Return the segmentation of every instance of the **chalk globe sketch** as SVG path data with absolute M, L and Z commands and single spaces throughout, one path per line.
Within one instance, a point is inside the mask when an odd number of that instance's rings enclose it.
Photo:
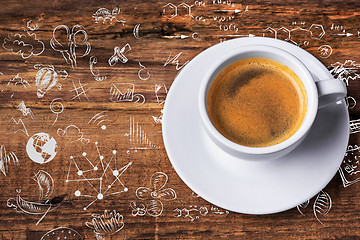
M 28 141 L 26 147 L 26 151 L 30 159 L 35 162 L 41 164 L 49 162 L 56 156 L 57 150 L 57 144 L 55 139 L 48 134 L 46 133 L 37 133 L 31 137 Z

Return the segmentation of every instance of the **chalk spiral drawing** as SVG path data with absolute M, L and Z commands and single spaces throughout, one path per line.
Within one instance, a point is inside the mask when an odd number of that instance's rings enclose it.
M 56 140 L 47 133 L 42 132 L 34 134 L 32 137 L 30 137 L 26 145 L 26 150 L 27 154 L 32 161 L 41 164 L 47 163 L 53 160 L 55 157 L 57 153 L 57 144 Z
M 79 141 L 83 144 L 88 144 L 90 141 L 90 139 L 84 138 L 84 135 L 80 128 L 75 125 L 71 124 L 72 125 L 68 125 L 65 129 L 58 128 L 57 133 L 57 135 L 64 138 L 71 143 Z
M 64 111 L 64 107 L 62 103 L 63 100 L 60 98 L 56 98 L 52 100 L 50 104 L 50 111 L 56 115 L 56 117 L 53 123 L 51 124 L 53 125 L 57 122 L 59 114 L 60 114 Z
M 19 161 L 15 153 L 11 151 L 9 152 L 7 152 L 5 147 L 6 146 L 2 145 L 0 147 L 0 171 L 4 174 L 2 175 L 7 176 L 9 168 L 9 166 L 13 164 L 13 165 L 20 166 Z
M 126 21 L 117 19 L 117 17 L 116 16 L 120 14 L 120 8 L 115 7 L 112 11 L 106 8 L 101 8 L 96 11 L 92 16 L 94 18 L 95 22 L 95 23 L 99 23 L 101 20 L 104 25 L 107 21 L 108 22 L 112 25 L 113 21 L 119 22 L 123 24 L 123 26 Z
M 213 206 L 209 208 L 205 206 L 190 206 L 187 208 L 181 208 L 183 209 L 178 208 L 174 209 L 175 215 L 173 215 L 173 217 L 178 218 L 182 217 L 183 218 L 188 218 L 191 220 L 189 221 L 194 221 L 202 217 L 204 217 L 211 214 L 216 215 L 228 215 L 230 211 L 220 209 L 220 208 Z
M 99 144 L 95 142 L 95 147 L 97 152 L 97 156 L 93 156 L 91 160 L 86 151 L 79 156 L 70 156 L 68 172 L 65 182 L 68 183 L 79 183 L 85 192 L 81 192 L 80 190 L 76 190 L 73 194 L 77 197 L 81 197 L 90 198 L 92 201 L 82 209 L 86 210 L 95 202 L 109 196 L 116 195 L 129 191 L 120 178 L 124 173 L 132 164 L 132 161 L 120 167 L 116 150 L 104 149 L 100 150 Z M 90 188 L 86 188 L 87 185 Z
M 119 103 L 120 102 L 132 102 L 139 106 L 145 103 L 145 97 L 141 94 L 134 94 L 135 89 L 135 85 L 131 83 L 115 83 L 111 85 L 110 90 L 110 101 Z
M 99 81 L 103 81 L 107 79 L 107 76 L 100 76 L 99 70 L 94 68 L 94 65 L 97 64 L 98 61 L 96 57 L 95 56 L 91 56 L 89 62 L 90 60 L 90 71 L 92 74 L 95 80 L 96 81 L 101 82 Z
M 45 94 L 45 93 L 51 89 L 56 86 L 60 91 L 62 86 L 59 82 L 58 83 L 59 78 L 63 80 L 67 78 L 69 76 L 68 75 L 67 71 L 63 70 L 55 70 L 54 66 L 45 66 L 41 64 L 37 64 L 33 67 L 38 70 L 35 80 L 36 82 L 36 86 L 38 87 L 37 94 L 38 98 L 42 98 Z
M 77 57 L 83 57 L 89 54 L 91 50 L 91 46 L 88 40 L 88 36 L 83 26 L 79 25 L 75 25 L 70 30 L 68 26 L 64 25 L 60 25 L 55 27 L 53 31 L 52 38 L 50 41 L 50 45 L 52 48 L 54 50 L 61 53 L 67 64 L 71 64 L 72 68 L 76 68 L 77 64 Z M 82 41 L 78 41 L 79 38 Z M 59 35 L 61 36 L 59 39 Z
M 13 125 L 13 129 L 14 133 L 21 132 L 22 132 L 27 136 L 29 136 L 28 132 L 24 123 L 22 120 L 23 119 L 18 118 L 20 119 L 17 121 L 12 117 L 9 122 L 11 122 Z
M 21 112 L 23 115 L 24 116 L 28 116 L 28 115 L 33 119 L 35 119 L 35 117 L 31 109 L 25 105 L 24 101 L 20 101 L 22 102 L 17 106 L 17 110 Z
M 121 49 L 117 46 L 114 47 L 114 52 L 112 56 L 108 59 L 108 62 L 110 66 L 115 66 L 115 64 L 119 62 L 119 61 L 123 63 L 127 63 L 128 62 L 128 58 L 125 55 L 125 53 L 129 52 L 131 49 L 131 47 L 129 43 L 128 43 L 121 48 Z
M 60 227 L 53 229 L 44 234 L 40 240 L 52 240 L 57 239 L 76 240 L 80 240 L 85 238 L 83 237 L 82 237 L 80 233 L 79 233 L 75 230 L 71 228 L 65 227 Z
M 347 187 L 360 181 L 360 170 L 359 166 L 360 166 L 359 162 L 360 158 L 360 148 L 359 146 L 355 144 L 356 145 L 348 145 L 342 164 L 339 169 L 339 171 L 342 181 L 344 187 Z

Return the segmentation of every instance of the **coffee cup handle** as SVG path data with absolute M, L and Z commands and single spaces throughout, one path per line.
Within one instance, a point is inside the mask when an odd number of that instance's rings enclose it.
M 342 99 L 347 96 L 347 89 L 345 84 L 343 81 L 336 79 L 327 79 L 325 80 L 320 80 L 315 83 L 317 87 L 319 99 L 319 105 L 318 103 L 319 108 L 325 107 L 326 106 L 332 103 Z

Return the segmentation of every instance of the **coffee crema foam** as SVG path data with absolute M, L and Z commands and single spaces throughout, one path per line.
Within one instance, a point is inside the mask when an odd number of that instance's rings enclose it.
M 207 99 L 207 109 L 210 119 L 217 130 L 223 135 L 230 140 L 241 145 L 252 147 L 265 147 L 275 145 L 284 141 L 289 138 L 297 131 L 304 120 L 307 108 L 307 96 L 305 88 L 298 76 L 289 68 L 277 62 L 263 58 L 248 58 L 231 64 L 221 71 L 212 83 L 209 89 Z

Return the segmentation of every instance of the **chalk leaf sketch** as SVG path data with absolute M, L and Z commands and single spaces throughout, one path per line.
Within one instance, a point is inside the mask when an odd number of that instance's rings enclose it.
M 47 133 L 41 132 L 35 134 L 31 137 L 29 139 L 26 146 L 26 150 L 27 154 L 31 160 L 37 163 L 42 164 L 47 163 L 54 159 L 57 153 L 57 144 L 56 140 Z
M 357 145 L 348 145 L 347 151 L 346 152 L 342 163 L 339 169 L 339 171 L 343 184 L 344 187 L 347 187 L 360 181 L 360 161 L 359 163 L 360 157 L 360 147 Z
M 91 46 L 88 40 L 88 36 L 83 26 L 79 25 L 76 25 L 71 28 L 71 30 L 65 25 L 60 25 L 55 27 L 53 31 L 52 39 L 50 41 L 50 45 L 52 48 L 54 50 L 61 53 L 67 64 L 71 64 L 72 68 L 76 68 L 77 64 L 77 57 L 83 57 L 89 54 L 91 50 Z
M 325 226 L 323 222 L 319 219 L 319 217 L 324 216 L 326 216 L 329 212 L 332 206 L 332 201 L 328 193 L 324 191 L 321 191 L 317 196 L 315 201 L 313 205 L 313 211 L 316 218 L 323 226 Z
M 164 188 L 168 181 L 168 177 L 165 173 L 161 172 L 156 172 L 151 176 L 150 183 L 151 188 L 145 187 L 141 187 L 137 188 L 136 193 L 137 198 L 141 200 L 148 200 L 147 203 L 138 203 L 134 202 L 130 204 L 133 210 L 132 212 L 133 216 L 137 215 L 141 216 L 144 209 L 138 208 L 141 206 L 146 205 L 146 213 L 153 217 L 159 217 L 163 211 L 163 204 L 161 200 L 170 201 L 175 200 L 177 197 L 175 190 L 171 188 Z
M 11 86 L 12 85 L 16 86 L 19 85 L 24 86 L 22 87 L 26 88 L 30 85 L 27 80 L 26 80 L 19 76 L 19 72 L 14 78 L 10 79 L 8 83 L 7 82 L 7 86 Z
M 92 218 L 91 222 L 86 222 L 85 225 L 90 228 L 94 230 L 93 231 L 97 240 L 106 240 L 106 236 L 110 236 L 115 234 L 122 230 L 124 226 L 123 217 L 122 215 L 116 212 L 116 210 L 109 212 L 106 209 L 103 214 L 99 215 L 100 214 L 92 214 Z
M 139 62 L 140 70 L 138 71 L 138 75 L 139 79 L 143 80 L 144 81 L 148 80 L 151 76 L 149 70 L 145 69 L 147 68 Z
M 79 184 L 82 190 L 76 190 L 73 194 L 77 197 L 83 197 L 91 199 L 91 202 L 85 207 L 82 209 L 86 210 L 94 203 L 99 200 L 101 200 L 108 196 L 117 195 L 128 191 L 128 189 L 122 181 L 121 178 L 122 174 L 133 164 L 129 162 L 121 167 L 117 155 L 117 151 L 106 148 L 100 148 L 97 142 L 95 142 L 96 156 L 90 157 L 87 152 L 83 152 L 80 156 L 70 156 L 68 172 L 67 173 L 66 183 Z
M 52 125 L 54 125 L 58 119 L 59 114 L 60 114 L 64 111 L 64 107 L 62 103 L 63 100 L 60 98 L 56 98 L 52 100 L 50 104 L 50 111 L 56 115 L 56 117 Z
M 95 69 L 94 65 L 97 64 L 98 61 L 96 57 L 95 56 L 91 56 L 89 61 L 90 67 L 90 71 L 92 74 L 95 80 L 96 81 L 101 82 L 99 81 L 103 81 L 107 79 L 107 76 L 100 76 L 99 70 L 97 69 Z
M 25 101 L 21 101 L 21 103 L 17 106 L 17 110 L 21 112 L 23 115 L 24 116 L 28 116 L 28 115 L 33 119 L 35 119 L 35 117 L 33 113 L 29 107 L 26 107 L 25 103 L 23 102 Z
M 129 132 L 124 134 L 129 138 L 130 147 L 128 151 L 129 154 L 130 150 L 135 150 L 133 151 L 137 152 L 137 150 L 158 149 L 161 147 L 152 143 L 148 138 L 146 132 L 142 128 L 142 126 L 138 124 L 138 122 L 135 123 L 135 121 L 134 117 L 130 116 Z
M 115 66 L 115 64 L 119 62 L 119 61 L 123 63 L 127 63 L 128 62 L 128 58 L 124 55 L 131 50 L 131 47 L 129 43 L 128 43 L 121 48 L 121 49 L 117 46 L 114 47 L 114 54 L 109 58 L 108 62 L 110 66 Z
M 37 56 L 43 53 L 45 49 L 45 45 L 42 41 L 38 39 L 35 33 L 31 33 L 31 32 L 26 31 L 23 33 L 10 33 L 7 35 L 9 36 L 4 39 L 2 46 L 5 50 L 9 51 L 15 54 L 20 54 L 23 59 L 27 59 L 31 57 L 33 55 Z
M 104 25 L 107 21 L 108 22 L 112 25 L 113 21 L 119 22 L 123 24 L 123 26 L 126 21 L 117 19 L 117 17 L 120 13 L 120 8 L 115 7 L 112 11 L 106 8 L 101 8 L 96 11 L 92 16 L 94 18 L 95 22 L 95 23 L 99 23 L 101 20 Z
M 71 100 L 78 99 L 79 101 L 83 101 L 82 100 L 81 96 L 85 97 L 88 100 L 86 101 L 90 101 L 86 93 L 87 91 L 91 89 L 92 88 L 89 88 L 85 90 L 84 88 L 87 84 L 82 85 L 82 84 L 79 78 L 78 81 L 78 87 L 72 79 L 73 89 L 68 92 L 75 92 L 75 96 L 72 97 Z
M 18 168 L 19 164 L 20 166 L 19 161 L 15 153 L 11 151 L 9 152 L 7 152 L 5 147 L 6 146 L 2 145 L 0 147 L 0 171 L 4 174 L 2 175 L 7 176 L 9 170 L 9 166 L 12 164 L 17 166 Z
M 17 121 L 13 118 L 12 119 L 11 117 L 10 122 L 13 123 L 13 129 L 14 133 L 21 132 L 22 132 L 26 135 L 29 136 L 28 132 L 24 123 L 22 120 L 23 119 L 18 118 L 20 119 Z
M 133 34 L 136 39 L 140 39 L 139 31 L 140 25 L 141 24 L 136 24 L 133 29 Z
M 107 121 L 108 121 L 110 120 L 106 118 L 106 111 L 101 111 L 103 112 L 100 112 L 96 114 L 89 120 L 88 124 L 95 124 L 101 128 L 102 130 L 106 130 L 107 127 L 103 123 Z
M 141 94 L 134 94 L 135 90 L 135 85 L 131 83 L 115 83 L 111 85 L 110 90 L 110 101 L 113 102 L 132 102 L 139 106 L 145 103 L 145 97 Z
M 84 135 L 80 128 L 75 125 L 69 125 L 64 129 L 59 128 L 57 131 L 58 136 L 65 138 L 66 138 L 66 140 L 72 143 L 75 142 L 79 141 L 83 144 L 88 144 L 90 141 L 90 139 L 84 138 Z
M 63 240 L 81 240 L 85 238 L 83 237 L 82 237 L 80 233 L 79 233 L 75 230 L 71 228 L 65 227 L 60 227 L 53 229 L 44 234 L 40 240 L 55 240 L 59 239 Z
M 181 66 L 179 62 L 179 57 L 181 56 L 182 52 L 181 52 L 176 55 L 172 57 L 172 54 L 170 53 L 164 65 L 165 66 L 166 66 L 171 63 L 171 64 L 175 64 L 176 71 L 177 70 L 179 70 L 185 66 L 189 61 L 188 59 L 185 63 L 184 62 Z
M 349 85 L 349 81 L 360 79 L 360 74 L 358 73 L 360 69 L 360 64 L 357 63 L 353 60 L 345 60 L 345 62 L 343 63 L 337 62 L 333 64 L 329 67 L 328 68 L 330 72 L 335 78 L 343 81 L 348 85 Z
M 68 75 L 67 71 L 63 70 L 55 70 L 54 66 L 48 65 L 50 66 L 46 66 L 41 64 L 37 64 L 33 67 L 38 70 L 35 80 L 37 88 L 38 86 L 37 94 L 38 98 L 42 98 L 46 93 L 48 91 L 54 87 L 56 86 L 60 91 L 62 86 L 59 82 L 59 78 L 63 80 L 67 78 L 69 76 Z
M 189 217 L 190 221 L 194 221 L 202 217 L 204 217 L 211 214 L 214 215 L 228 215 L 230 211 L 220 209 L 220 208 L 213 206 L 209 208 L 205 206 L 190 206 L 187 208 L 181 208 L 183 209 L 178 208 L 174 209 L 175 215 L 172 215 L 176 218 L 181 218 L 179 217 L 185 218 L 185 219 Z

